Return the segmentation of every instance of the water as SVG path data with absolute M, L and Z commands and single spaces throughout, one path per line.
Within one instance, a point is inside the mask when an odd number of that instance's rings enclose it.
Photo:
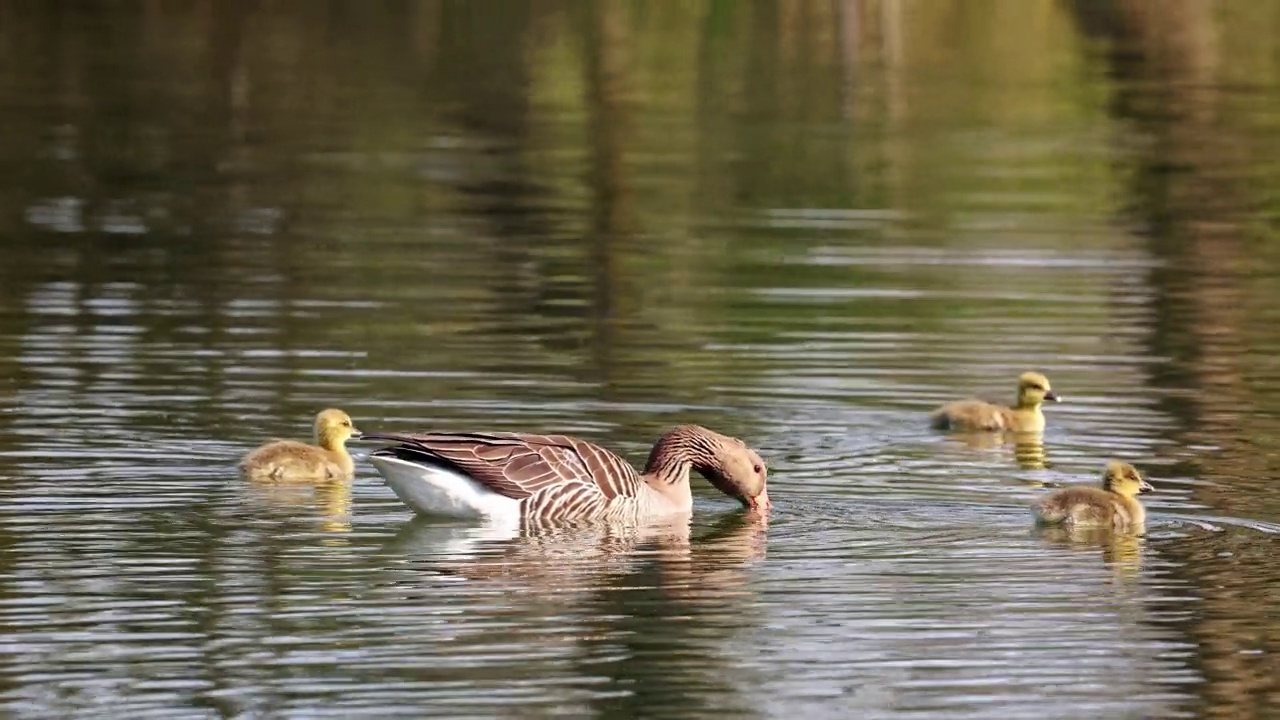
M 1280 705 L 1278 431 L 1280 427 L 1273 152 L 1280 115 L 1271 28 L 1280 3 L 852 2 L 621 4 L 419 2 L 296 5 L 204 2 L 0 5 L 0 378 L 0 698 L 6 717 L 709 717 L 1271 717 Z M 365 463 L 350 486 L 251 489 L 234 475 L 235 459 L 266 437 L 306 437 L 313 412 L 342 406 L 366 429 L 475 428 L 579 433 L 639 461 L 664 427 L 694 421 L 743 437 L 768 457 L 774 512 L 761 525 L 698 480 L 693 526 L 567 527 L 512 538 L 472 524 L 415 521 Z M 1033 531 L 1025 506 L 1051 486 L 1093 480 L 1111 457 L 1137 462 L 1157 487 L 1146 537 Z M 1068 402 L 1051 407 L 1043 446 L 999 446 L 924 431 L 931 407 L 973 393 L 1007 399 L 1018 372 L 1042 369 Z

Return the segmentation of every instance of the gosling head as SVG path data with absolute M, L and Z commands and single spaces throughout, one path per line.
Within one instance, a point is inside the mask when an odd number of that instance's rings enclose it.
M 1133 465 L 1123 462 L 1115 460 L 1108 462 L 1103 477 L 1102 484 L 1104 489 L 1125 497 L 1133 497 L 1142 493 L 1152 492 L 1154 488 L 1145 480 Z
M 1018 408 L 1032 408 L 1040 406 L 1044 401 L 1049 400 L 1060 403 L 1061 398 L 1052 391 L 1047 377 L 1037 372 L 1025 372 L 1019 377 L 1018 392 Z
M 771 504 L 767 492 L 767 468 L 764 460 L 756 451 L 735 438 L 725 438 L 729 441 L 718 455 L 717 462 L 701 471 L 709 482 L 726 494 L 738 499 L 748 508 L 762 511 L 768 509 Z
M 338 409 L 327 409 L 317 414 L 314 427 L 316 444 L 328 450 L 336 450 L 342 448 L 348 439 L 361 437 L 361 432 L 355 428 L 351 419 L 348 414 Z

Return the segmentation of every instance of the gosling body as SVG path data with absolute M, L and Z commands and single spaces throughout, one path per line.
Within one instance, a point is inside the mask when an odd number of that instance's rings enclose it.
M 1046 400 L 1061 402 L 1061 397 L 1054 393 L 1047 378 L 1038 372 L 1025 372 L 1019 378 L 1016 400 L 1014 406 L 1006 406 L 975 399 L 957 401 L 946 404 L 934 411 L 931 416 L 931 428 L 942 430 L 980 432 L 984 431 L 1043 432 L 1045 425 L 1045 419 L 1041 409 Z
M 352 478 L 355 464 L 345 446 L 346 440 L 360 437 L 360 432 L 354 426 L 350 417 L 342 410 L 328 409 L 317 414 L 314 425 L 314 445 L 292 440 L 279 440 L 265 444 L 245 455 L 239 465 L 242 475 L 250 480 L 268 482 L 312 482 Z
M 1052 493 L 1033 506 L 1033 514 L 1038 524 L 1097 528 L 1134 529 L 1145 525 L 1146 511 L 1136 495 L 1153 491 L 1153 487 L 1143 478 L 1134 466 L 1120 461 L 1112 461 L 1107 464 L 1100 487 L 1081 486 L 1065 488 Z

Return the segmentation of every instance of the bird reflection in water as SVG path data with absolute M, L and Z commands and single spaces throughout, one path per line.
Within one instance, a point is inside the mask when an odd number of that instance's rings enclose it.
M 391 542 L 387 552 L 407 558 L 427 558 L 411 564 L 425 574 L 400 580 L 410 586 L 439 577 L 514 584 L 505 591 L 547 596 L 590 595 L 626 576 L 642 576 L 666 596 L 695 603 L 745 593 L 749 564 L 766 556 L 767 517 L 755 511 L 730 513 L 696 534 L 689 515 L 677 515 L 637 524 L 594 521 L 514 528 L 438 521 L 421 517 L 413 518 Z
M 958 443 L 975 450 L 1001 450 L 1012 445 L 1014 459 L 1021 469 L 1045 469 L 1052 467 L 1045 450 L 1043 432 L 1024 432 L 984 431 L 980 432 L 952 433 L 948 437 L 949 441 Z
M 1099 550 L 1105 567 L 1111 570 L 1117 582 L 1129 583 L 1135 581 L 1140 573 L 1144 542 L 1140 532 L 1117 530 L 1107 527 L 1087 527 L 1050 526 L 1037 528 L 1034 533 L 1051 545 L 1084 551 Z
M 345 479 L 335 479 L 311 484 L 255 484 L 250 486 L 253 497 L 263 504 L 296 516 L 299 508 L 315 511 L 321 532 L 338 535 L 351 532 L 352 481 Z M 348 541 L 344 538 L 336 543 L 345 545 Z M 325 542 L 334 545 L 335 538 Z
M 590 715 L 635 716 L 640 708 L 697 709 L 712 697 L 727 714 L 749 716 L 751 702 L 741 690 L 765 683 L 764 670 L 726 666 L 725 646 L 755 642 L 749 638 L 763 627 L 763 619 L 752 617 L 759 605 L 751 582 L 753 564 L 765 557 L 768 525 L 765 517 L 752 510 L 692 523 L 687 514 L 639 524 L 592 522 L 516 529 L 414 518 L 381 552 L 405 560 L 388 569 L 390 580 L 373 591 L 433 608 L 430 622 L 449 625 L 449 638 L 465 638 L 469 646 L 488 643 L 507 649 L 514 643 L 532 643 L 538 653 L 566 658 L 569 676 L 594 678 Z M 537 627 L 555 628 L 513 638 L 511 629 Z

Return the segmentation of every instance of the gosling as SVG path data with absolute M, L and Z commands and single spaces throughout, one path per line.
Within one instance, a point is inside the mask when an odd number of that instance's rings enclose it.
M 1054 492 L 1032 506 L 1033 513 L 1038 525 L 1059 525 L 1083 528 L 1112 528 L 1121 530 L 1137 528 L 1145 523 L 1145 509 L 1135 496 L 1139 494 L 1153 491 L 1153 487 L 1143 478 L 1135 467 L 1127 463 L 1115 460 L 1108 462 L 1102 478 L 1101 487 L 1085 486 L 1068 487 Z
M 1059 403 L 1062 398 L 1053 392 L 1046 376 L 1036 372 L 1025 372 L 1019 378 L 1016 403 L 1012 408 L 975 399 L 951 402 L 935 410 L 931 416 L 931 427 L 940 430 L 969 431 L 1008 431 L 1020 433 L 1043 432 L 1046 423 L 1040 407 L 1047 399 Z
M 337 409 L 327 409 L 317 414 L 314 425 L 315 446 L 296 441 L 280 440 L 268 443 L 243 456 L 239 466 L 243 476 L 254 481 L 287 482 L 313 482 L 340 479 L 350 479 L 354 473 L 354 463 L 345 445 L 348 440 L 362 436 L 346 413 Z

